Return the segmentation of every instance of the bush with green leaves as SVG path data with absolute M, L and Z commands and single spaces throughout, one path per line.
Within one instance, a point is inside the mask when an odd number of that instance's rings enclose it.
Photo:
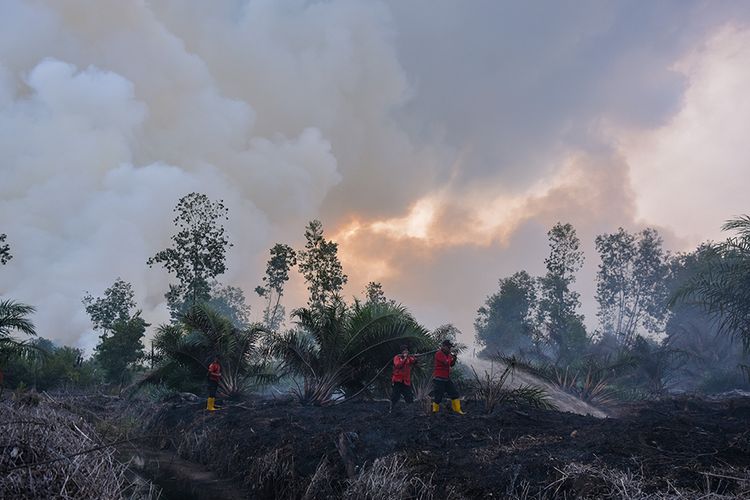
M 92 359 L 84 359 L 83 350 L 66 346 L 59 347 L 49 340 L 44 338 L 35 338 L 28 344 L 32 351 L 27 355 L 10 357 L 4 366 L 7 387 L 17 387 L 21 385 L 39 390 L 62 389 L 85 388 L 101 382 L 100 370 Z
M 205 303 L 198 303 L 179 317 L 179 322 L 160 326 L 153 342 L 158 364 L 139 384 L 161 382 L 177 389 L 202 392 L 207 380 L 207 369 L 214 356 L 218 357 L 222 366 L 221 392 L 228 397 L 239 397 L 258 386 L 272 381 L 274 377 L 268 370 L 267 357 L 260 347 L 261 339 L 267 332 L 262 326 L 255 324 L 245 328 L 236 327 L 231 320 L 219 314 Z
M 325 307 L 303 308 L 293 312 L 297 327 L 276 338 L 273 344 L 273 352 L 281 359 L 283 370 L 301 378 L 303 383 L 294 391 L 302 404 L 326 405 L 334 402 L 335 394 L 340 391 L 345 397 L 353 397 L 365 391 L 380 378 L 387 379 L 394 354 L 400 352 L 400 345 L 408 344 L 413 352 L 434 349 L 437 345 L 426 329 L 419 325 L 403 307 L 387 303 L 381 304 L 356 302 L 350 307 L 340 303 Z

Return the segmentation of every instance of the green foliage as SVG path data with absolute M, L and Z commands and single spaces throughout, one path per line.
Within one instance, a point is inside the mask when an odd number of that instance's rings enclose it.
M 313 219 L 307 226 L 305 232 L 306 243 L 305 249 L 299 252 L 299 268 L 307 284 L 309 294 L 308 307 L 322 309 L 337 305 L 342 302 L 340 294 L 343 285 L 347 283 L 348 278 L 344 273 L 337 254 L 338 244 L 327 240 L 323 237 L 323 231 L 322 222 Z
M 143 392 L 144 396 L 149 400 L 156 403 L 162 403 L 176 396 L 179 392 L 173 388 L 165 384 L 151 384 L 144 387 Z
M 542 379 L 563 391 L 591 404 L 597 406 L 606 406 L 620 399 L 620 392 L 615 388 L 618 378 L 632 370 L 634 364 L 630 358 L 622 357 L 613 360 L 606 356 L 589 356 L 581 359 L 574 365 L 559 367 L 549 363 L 532 362 L 514 357 L 500 356 L 499 360 Z
M 667 257 L 662 248 L 662 240 L 655 229 L 645 229 L 634 236 L 620 227 L 616 233 L 600 235 L 596 237 L 595 243 L 601 259 L 597 274 L 597 290 L 596 297 L 599 307 L 598 315 L 603 333 L 615 335 L 621 347 L 631 348 L 640 327 L 651 333 L 662 330 L 667 311 L 666 305 L 668 292 L 666 282 L 668 270 Z
M 232 247 L 225 234 L 225 230 L 220 220 L 227 220 L 228 209 L 224 206 L 222 201 L 213 202 L 206 195 L 193 192 L 181 198 L 174 210 L 177 214 L 173 221 L 178 231 L 171 238 L 174 246 L 158 252 L 147 261 L 147 265 L 162 264 L 168 272 L 173 273 L 179 283 L 170 285 L 170 289 L 165 296 L 174 319 L 182 311 L 200 302 L 208 300 L 210 291 L 209 281 L 226 271 L 225 261 L 227 247 Z
M 115 322 L 124 322 L 129 320 L 131 316 L 131 310 L 136 307 L 132 285 L 118 277 L 112 285 L 104 291 L 104 297 L 94 298 L 88 291 L 82 301 L 86 307 L 85 309 L 92 321 L 94 329 L 105 333 L 111 331 Z
M 371 304 L 385 304 L 387 301 L 381 282 L 368 282 L 365 288 L 364 294 L 365 296 L 365 302 Z
M 428 350 L 437 346 L 426 330 L 415 322 L 403 307 L 389 304 L 363 304 L 356 302 L 350 309 L 341 304 L 318 308 L 303 308 L 293 312 L 298 327 L 276 339 L 272 350 L 282 361 L 284 369 L 303 378 L 303 386 L 299 388 L 298 395 L 301 403 L 322 405 L 330 404 L 336 391 L 341 390 L 350 395 L 358 393 L 364 389 L 388 367 L 401 344 L 409 344 L 413 351 Z
M 222 367 L 221 392 L 230 397 L 240 396 L 259 384 L 270 382 L 273 378 L 268 372 L 266 359 L 259 347 L 261 338 L 267 331 L 259 325 L 252 325 L 247 328 L 238 328 L 227 318 L 218 313 L 204 302 L 193 306 L 179 318 L 179 323 L 160 326 L 154 339 L 153 344 L 159 358 L 158 366 L 139 383 L 162 382 L 181 390 L 200 391 L 206 382 L 208 366 L 214 356 L 218 356 Z
M 708 245 L 704 248 L 705 265 L 672 299 L 673 304 L 683 301 L 700 304 L 706 312 L 717 319 L 719 331 L 740 338 L 746 350 L 750 350 L 750 216 L 745 215 L 728 221 L 721 228 L 727 231 L 735 231 L 737 235 L 729 238 L 723 243 Z
M 13 355 L 27 355 L 33 352 L 33 348 L 26 342 L 15 339 L 12 334 L 16 332 L 32 336 L 36 335 L 35 329 L 33 323 L 28 316 L 35 312 L 34 307 L 10 300 L 0 301 L 0 358 Z
M 289 279 L 289 271 L 297 262 L 297 254 L 290 246 L 277 243 L 270 251 L 270 258 L 267 264 L 266 273 L 263 279 L 264 284 L 255 288 L 256 293 L 267 300 L 263 315 L 263 322 L 266 328 L 272 331 L 276 331 L 282 326 L 285 316 L 285 309 L 280 303 L 286 283 Z
M 673 302 L 666 326 L 666 332 L 670 345 L 686 354 L 685 358 L 679 369 L 679 376 L 675 381 L 675 387 L 683 390 L 709 392 L 719 392 L 739 388 L 750 388 L 750 384 L 743 377 L 741 366 L 750 360 L 749 354 L 743 351 L 742 342 L 737 342 L 729 335 L 722 335 L 716 316 L 706 314 L 705 308 L 699 301 L 689 300 L 681 300 Z M 670 262 L 670 273 L 669 286 L 672 293 L 678 293 L 699 275 L 709 270 L 716 256 L 714 248 L 704 245 L 692 252 L 675 256 Z
M 579 294 L 570 288 L 575 281 L 575 275 L 582 267 L 584 258 L 580 246 L 580 242 L 572 225 L 557 223 L 548 233 L 550 249 L 550 255 L 544 260 L 548 272 L 539 280 L 540 286 L 538 316 L 543 338 L 553 350 L 557 364 L 564 365 L 574 362 L 584 351 L 589 341 L 583 322 L 583 316 L 577 313 L 580 303 Z
M 118 320 L 112 325 L 110 333 L 102 335 L 100 343 L 96 347 L 95 359 L 101 367 L 107 382 L 124 384 L 130 380 L 131 373 L 137 362 L 143 359 L 144 355 L 143 337 L 145 336 L 145 330 L 148 325 L 138 311 L 131 317 L 125 320 Z
M 525 271 L 520 271 L 507 278 L 499 280 L 499 290 L 489 297 L 483 306 L 479 308 L 475 322 L 476 338 L 477 342 L 484 347 L 484 354 L 500 352 L 506 354 L 518 353 L 531 347 L 536 328 L 534 315 L 537 298 L 536 281 Z
M 649 395 L 660 396 L 666 393 L 673 383 L 677 372 L 676 368 L 684 359 L 685 353 L 670 346 L 669 340 L 658 342 L 637 335 L 632 349 L 627 354 L 635 369 L 628 377 L 629 385 L 641 388 L 646 391 Z
M 113 284 L 105 290 L 103 296 L 95 298 L 89 292 L 84 296 L 83 302 L 92 321 L 95 330 L 100 331 L 100 340 L 95 349 L 95 360 L 102 370 L 105 380 L 110 383 L 122 384 L 130 380 L 133 371 L 137 366 L 137 362 L 144 358 L 144 348 L 142 340 L 145 335 L 145 330 L 148 325 L 140 315 L 140 311 L 134 311 L 136 304 L 134 299 L 135 295 L 131 284 L 117 277 Z
M 251 308 L 246 302 L 245 296 L 243 290 L 238 287 L 227 285 L 221 285 L 215 282 L 211 289 L 210 298 L 207 303 L 214 311 L 230 320 L 234 326 L 240 329 L 248 328 L 250 325 L 250 316 Z
M 443 341 L 448 340 L 453 344 L 453 351 L 457 353 L 463 352 L 468 347 L 464 344 L 458 342 L 458 340 L 461 336 L 461 331 L 451 323 L 441 325 L 435 329 L 429 334 L 434 344 L 439 346 Z
M 545 391 L 540 387 L 528 385 L 524 385 L 514 388 L 506 387 L 507 378 L 514 372 L 515 363 L 506 363 L 503 371 L 498 374 L 495 370 L 493 365 L 489 371 L 485 370 L 481 377 L 472 366 L 473 379 L 472 388 L 476 399 L 483 402 L 485 413 L 491 414 L 497 405 L 507 403 L 518 406 L 529 406 L 539 408 L 554 409 L 555 407 L 550 401 Z
M 7 386 L 16 387 L 20 386 L 33 387 L 39 390 L 47 390 L 55 388 L 88 387 L 99 381 L 95 364 L 92 360 L 84 360 L 83 353 L 80 349 L 72 348 L 67 346 L 57 347 L 48 339 L 36 338 L 29 343 L 33 350 L 30 356 L 13 356 L 8 359 L 5 365 Z
M 7 234 L 0 234 L 0 265 L 4 265 L 13 258 L 10 252 L 10 246 L 6 243 L 4 243 L 7 237 Z

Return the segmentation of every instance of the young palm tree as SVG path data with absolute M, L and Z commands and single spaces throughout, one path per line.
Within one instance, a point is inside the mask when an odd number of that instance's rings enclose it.
M 10 355 L 27 355 L 35 351 L 33 347 L 24 341 L 18 341 L 11 335 L 16 332 L 20 332 L 32 336 L 36 335 L 35 329 L 33 323 L 28 317 L 35 311 L 34 307 L 10 300 L 4 300 L 0 302 L 0 357 L 4 357 Z
M 705 269 L 688 282 L 672 299 L 672 303 L 681 300 L 694 300 L 701 304 L 707 311 L 718 319 L 720 331 L 740 338 L 746 350 L 750 349 L 750 216 L 746 215 L 727 221 L 721 228 L 726 231 L 734 231 L 738 234 L 722 243 L 709 246 L 706 250 L 708 257 Z
M 261 326 L 255 325 L 242 329 L 235 327 L 229 319 L 217 313 L 207 304 L 197 304 L 189 309 L 180 319 L 180 323 L 160 326 L 154 341 L 154 347 L 161 357 L 160 364 L 139 383 L 140 384 L 166 378 L 173 374 L 187 373 L 197 385 L 205 380 L 208 366 L 214 356 L 218 356 L 222 367 L 222 375 L 220 390 L 229 397 L 235 397 L 243 394 L 254 384 L 268 383 L 273 377 L 268 372 L 266 359 L 259 347 L 261 337 L 267 333 Z
M 381 304 L 356 302 L 350 307 L 339 304 L 317 309 L 301 308 L 292 313 L 298 327 L 276 339 L 273 345 L 273 351 L 281 360 L 283 366 L 289 373 L 303 377 L 303 386 L 298 388 L 298 398 L 305 404 L 327 405 L 333 402 L 333 395 L 338 389 L 349 395 L 359 394 L 386 371 L 401 344 L 409 344 L 413 351 L 433 348 L 435 343 L 428 331 L 416 323 L 403 307 L 386 303 Z

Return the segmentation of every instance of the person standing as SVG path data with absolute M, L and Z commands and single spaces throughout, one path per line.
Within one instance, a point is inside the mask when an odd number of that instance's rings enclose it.
M 440 349 L 436 352 L 434 360 L 433 383 L 433 392 L 432 413 L 438 412 L 440 403 L 444 395 L 447 394 L 451 401 L 451 406 L 453 411 L 460 414 L 464 414 L 461 408 L 458 391 L 450 378 L 450 372 L 452 367 L 456 364 L 457 356 L 451 349 L 454 345 L 448 340 L 444 340 Z
M 416 362 L 416 357 L 411 355 L 407 346 L 402 344 L 400 353 L 393 358 L 392 391 L 389 413 L 393 410 L 397 402 L 403 397 L 408 405 L 414 401 L 414 394 L 411 385 L 411 368 Z
M 209 395 L 207 403 L 207 410 L 212 411 L 216 411 L 215 400 L 217 391 L 221 378 L 221 366 L 218 357 L 215 356 L 208 368 L 208 389 Z

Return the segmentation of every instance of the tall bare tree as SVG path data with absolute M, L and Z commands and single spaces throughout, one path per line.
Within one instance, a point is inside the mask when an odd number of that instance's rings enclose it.
M 650 332 L 663 331 L 667 310 L 668 291 L 666 278 L 669 270 L 667 255 L 662 248 L 662 240 L 655 229 L 646 229 L 634 235 L 620 227 L 616 233 L 597 235 L 595 242 L 601 260 L 597 274 L 597 290 L 598 314 L 602 333 L 614 335 L 621 347 L 626 348 L 632 347 L 640 328 Z
M 272 331 L 278 330 L 284 322 L 285 310 L 281 302 L 286 282 L 289 280 L 289 271 L 297 262 L 297 254 L 291 247 L 285 244 L 277 243 L 270 251 L 270 258 L 267 263 L 266 272 L 263 278 L 263 285 L 256 287 L 255 291 L 260 296 L 266 299 L 266 304 L 263 314 L 263 322 L 266 328 Z

